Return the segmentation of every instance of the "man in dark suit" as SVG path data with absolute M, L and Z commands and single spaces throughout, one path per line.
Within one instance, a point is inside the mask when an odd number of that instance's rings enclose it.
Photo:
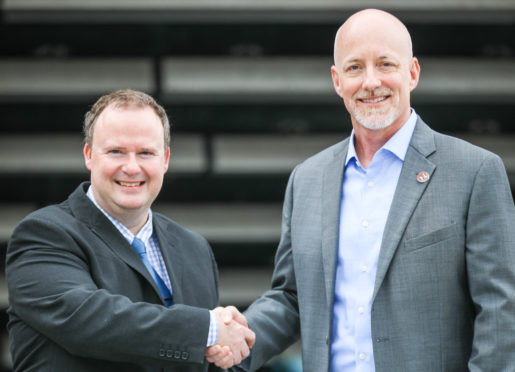
M 368 9 L 352 15 L 338 31 L 335 42 L 334 64 L 331 69 L 334 88 L 350 113 L 353 130 L 350 137 L 306 160 L 292 171 L 285 196 L 281 238 L 277 252 L 271 288 L 245 312 L 249 325 L 256 333 L 256 344 L 243 366 L 253 371 L 301 337 L 303 371 L 355 372 L 514 371 L 515 364 L 515 209 L 507 176 L 501 160 L 497 155 L 455 138 L 438 133 L 429 128 L 410 106 L 410 93 L 417 85 L 420 73 L 419 61 L 412 54 L 411 39 L 406 28 L 397 18 L 383 11 Z M 208 357 L 216 362 L 215 347 Z
M 16 228 L 8 244 L 6 268 L 10 304 L 8 328 L 15 371 L 107 372 L 112 371 L 207 371 L 209 366 L 204 356 L 207 347 L 215 344 L 224 346 L 235 363 L 247 356 L 254 337 L 252 331 L 236 322 L 223 322 L 220 307 L 210 312 L 218 303 L 218 276 L 216 263 L 209 245 L 204 238 L 150 209 L 152 203 L 160 191 L 170 156 L 170 128 L 165 111 L 148 94 L 124 89 L 101 97 L 86 115 L 84 126 L 85 139 L 84 152 L 85 163 L 91 174 L 91 183 L 82 183 L 63 203 L 41 209 L 24 218 Z

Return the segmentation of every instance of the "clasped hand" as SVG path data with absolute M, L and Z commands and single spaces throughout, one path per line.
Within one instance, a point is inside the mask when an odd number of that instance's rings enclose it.
M 205 357 L 210 362 L 222 368 L 229 368 L 234 365 L 238 364 L 248 356 L 255 341 L 255 333 L 249 329 L 246 319 L 233 305 L 227 307 L 218 307 L 213 310 L 217 317 L 218 325 L 218 336 L 216 344 L 206 349 Z

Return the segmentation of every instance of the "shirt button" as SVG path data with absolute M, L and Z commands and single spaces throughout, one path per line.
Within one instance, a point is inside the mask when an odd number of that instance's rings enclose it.
M 374 186 L 374 182 L 372 181 L 370 181 L 367 183 L 368 187 L 373 187 Z
M 366 311 L 365 310 L 363 307 L 359 307 L 358 310 L 359 313 L 362 314 Z
M 360 353 L 359 356 L 360 360 L 365 360 L 366 357 L 364 353 Z
M 367 266 L 363 265 L 362 267 L 361 265 L 361 271 L 363 272 L 367 272 L 368 270 Z
M 362 222 L 363 227 L 365 227 L 365 228 L 369 226 L 369 222 L 365 220 Z

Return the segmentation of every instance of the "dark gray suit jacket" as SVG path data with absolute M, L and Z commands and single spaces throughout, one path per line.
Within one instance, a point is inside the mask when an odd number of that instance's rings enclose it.
M 157 213 L 153 214 L 153 228 L 157 235 L 173 289 L 174 306 L 168 308 L 164 307 L 157 287 L 138 255 L 116 228 L 93 204 L 85 194 L 89 183 L 79 185 L 65 202 L 36 211 L 22 220 L 16 228 L 8 244 L 6 270 L 9 293 L 9 321 L 8 328 L 15 371 L 105 372 L 110 371 L 206 371 L 208 366 L 204 359 L 209 325 L 209 310 L 218 305 L 218 272 L 212 252 L 205 239 Z
M 385 228 L 379 258 L 373 297 L 371 322 L 376 372 L 464 371 L 490 372 L 513 371 L 515 367 L 515 209 L 505 170 L 498 156 L 460 140 L 434 132 L 419 119 L 407 152 Z M 253 304 L 246 313 L 250 327 L 256 332 L 256 340 L 251 359 L 251 370 L 255 369 L 301 336 L 304 371 L 328 371 L 331 341 L 331 330 L 338 243 L 339 209 L 344 166 L 349 140 L 346 139 L 305 161 L 293 171 L 287 188 L 283 211 L 282 234 L 276 257 L 271 289 Z M 417 173 L 427 171 L 431 178 L 425 183 L 417 182 Z

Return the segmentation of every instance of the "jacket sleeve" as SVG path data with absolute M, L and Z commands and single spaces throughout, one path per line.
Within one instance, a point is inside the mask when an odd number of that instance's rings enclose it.
M 477 173 L 472 191 L 468 213 L 466 235 L 466 262 L 470 294 L 476 310 L 472 351 L 468 366 L 471 372 L 500 371 L 511 371 L 515 363 L 515 209 L 505 169 L 499 157 L 491 156 L 485 159 Z
M 158 304 L 132 300 L 128 297 L 99 287 L 95 279 L 99 269 L 90 265 L 91 256 L 86 253 L 74 235 L 54 218 L 52 213 L 36 213 L 24 219 L 16 228 L 8 245 L 6 261 L 6 274 L 9 292 L 11 321 L 23 322 L 37 332 L 56 343 L 73 355 L 104 360 L 130 362 L 158 366 L 169 366 L 175 363 L 203 363 L 209 324 L 209 310 L 180 304 L 167 308 Z M 102 268 L 109 272 L 109 263 Z
M 296 170 L 291 175 L 287 186 L 282 216 L 282 230 L 280 242 L 276 254 L 271 289 L 254 302 L 244 314 L 247 318 L 250 327 L 256 334 L 256 341 L 250 357 L 245 361 L 248 366 L 250 360 L 250 370 L 254 371 L 270 359 L 284 350 L 299 338 L 300 327 L 297 292 L 290 234 L 290 225 L 293 206 L 294 179 Z

